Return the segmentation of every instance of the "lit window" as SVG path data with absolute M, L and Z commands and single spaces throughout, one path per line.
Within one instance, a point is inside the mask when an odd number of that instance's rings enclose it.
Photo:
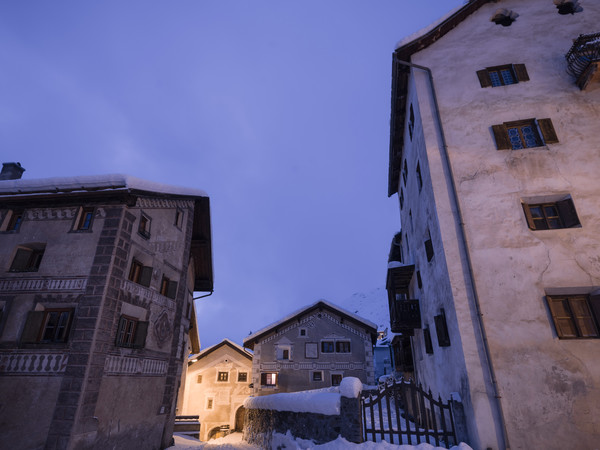
M 261 373 L 261 385 L 264 386 L 276 386 L 277 384 L 277 373 L 274 373 L 271 372 L 267 373 Z
M 228 382 L 228 377 L 229 373 L 228 372 L 220 371 L 218 372 L 217 381 L 220 382 Z

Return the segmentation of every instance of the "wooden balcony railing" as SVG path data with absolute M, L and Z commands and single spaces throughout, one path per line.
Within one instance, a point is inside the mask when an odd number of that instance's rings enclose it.
M 567 72 L 576 78 L 576 83 L 582 91 L 592 82 L 596 82 L 600 81 L 600 33 L 593 33 L 595 34 L 581 35 L 575 40 L 573 45 L 565 56 L 567 63 Z
M 414 329 L 421 329 L 421 315 L 420 311 L 419 300 L 415 299 L 404 299 L 402 300 L 390 300 L 390 327 L 392 332 L 397 333 L 401 333 L 411 335 L 414 333 Z

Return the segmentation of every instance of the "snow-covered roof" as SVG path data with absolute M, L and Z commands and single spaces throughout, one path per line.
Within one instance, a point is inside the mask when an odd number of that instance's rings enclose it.
M 182 196 L 209 197 L 204 190 L 169 185 L 153 182 L 123 174 L 65 177 L 58 177 L 33 179 L 0 180 L 0 195 L 47 194 L 100 191 L 138 191 Z
M 241 354 L 251 360 L 253 356 L 252 352 L 244 348 L 238 344 L 226 338 L 220 342 L 205 349 L 196 355 L 192 356 L 192 360 L 198 360 L 204 357 L 218 349 L 223 346 L 227 345 L 237 351 Z
M 366 319 L 343 308 L 325 300 L 320 300 L 312 304 L 304 307 L 289 314 L 283 318 L 246 337 L 243 343 L 246 348 L 247 344 L 252 345 L 252 341 L 264 334 L 268 333 L 273 329 L 278 327 L 287 322 L 294 320 L 296 317 L 307 313 L 314 309 L 321 307 L 329 308 L 348 318 L 352 319 L 372 329 L 373 333 L 378 329 L 376 324 Z

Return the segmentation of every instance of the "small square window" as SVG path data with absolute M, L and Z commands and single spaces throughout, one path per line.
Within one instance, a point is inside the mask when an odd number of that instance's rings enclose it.
M 571 197 L 566 199 L 555 202 L 528 204 L 523 203 L 523 207 L 529 228 L 532 230 L 542 230 L 568 228 L 579 227 L 580 223 Z
M 332 341 L 322 341 L 321 344 L 321 352 L 324 353 L 334 353 L 334 342 Z
M 323 381 L 323 373 L 320 371 L 314 371 L 316 372 L 312 372 L 312 381 L 316 381 L 318 382 Z
M 228 382 L 228 377 L 229 373 L 228 372 L 220 371 L 218 372 L 217 381 L 220 382 Z
M 197 378 L 197 382 L 198 384 L 202 383 L 202 375 L 198 375 Z
M 276 386 L 277 384 L 277 373 L 270 372 L 268 373 L 261 373 L 261 385 L 264 386 Z
M 339 386 L 341 383 L 343 376 L 342 374 L 331 374 L 331 385 L 334 386 Z
M 145 346 L 146 335 L 147 335 L 148 322 L 141 321 L 137 318 L 125 315 L 121 315 L 119 322 L 115 344 L 117 347 L 142 348 Z
M 206 409 L 208 410 L 212 410 L 213 409 L 214 399 L 212 398 L 208 398 L 207 401 Z
M 151 221 L 150 217 L 143 213 L 142 213 L 140 217 L 140 220 L 138 229 L 138 233 L 145 238 L 148 239 L 150 238 L 150 233 Z
M 238 375 L 238 382 L 247 382 L 248 376 L 247 372 L 239 372 Z
M 177 282 L 172 280 L 165 276 L 163 276 L 161 283 L 161 287 L 160 291 L 161 295 L 165 296 L 172 299 L 176 299 L 177 289 Z
M 307 329 L 305 328 L 300 328 L 299 331 L 299 336 L 302 337 L 307 337 Z
M 351 345 L 350 341 L 337 341 L 335 342 L 336 348 L 336 352 L 339 353 L 351 353 Z

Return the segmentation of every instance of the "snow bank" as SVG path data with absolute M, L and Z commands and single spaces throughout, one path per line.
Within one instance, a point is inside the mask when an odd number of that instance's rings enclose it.
M 330 389 L 324 389 L 291 393 L 280 393 L 256 397 L 250 397 L 245 400 L 244 405 L 245 409 L 258 409 L 284 411 L 299 412 L 318 413 L 328 415 L 336 415 L 340 414 L 340 400 L 341 396 L 336 387 L 335 392 Z

